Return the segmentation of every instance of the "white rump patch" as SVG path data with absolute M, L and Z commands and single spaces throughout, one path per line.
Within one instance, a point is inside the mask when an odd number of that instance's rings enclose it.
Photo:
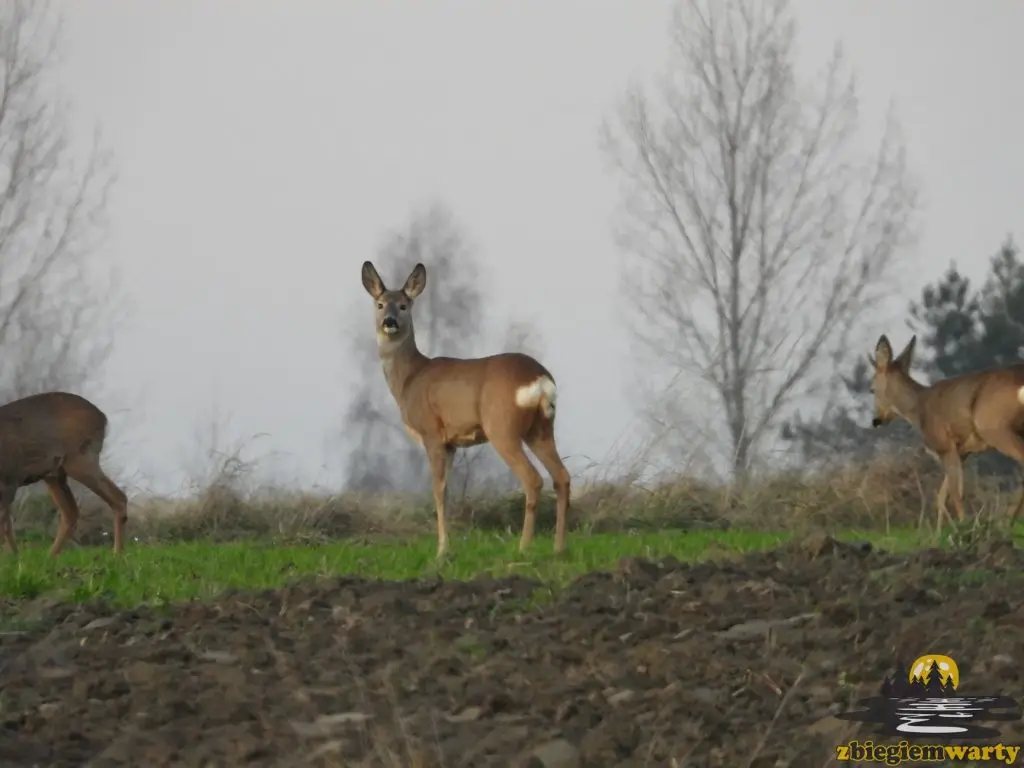
M 516 390 L 515 401 L 517 406 L 524 409 L 539 408 L 545 417 L 550 419 L 554 416 L 557 396 L 556 384 L 548 376 L 542 376 L 530 384 L 521 386 Z
M 1020 404 L 1024 405 L 1024 385 L 1018 389 L 1017 398 Z

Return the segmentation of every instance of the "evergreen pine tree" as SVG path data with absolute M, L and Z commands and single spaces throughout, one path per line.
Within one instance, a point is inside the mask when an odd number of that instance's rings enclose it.
M 927 695 L 931 697 L 938 697 L 942 695 L 942 689 L 941 674 L 938 668 L 933 663 L 927 674 L 927 681 L 925 687 Z
M 920 355 L 916 373 L 933 381 L 974 370 L 978 367 L 979 344 L 983 325 L 980 318 L 980 301 L 971 288 L 970 281 L 957 270 L 955 263 L 951 263 L 941 278 L 924 288 L 920 299 L 911 303 L 909 309 L 913 327 L 919 338 Z

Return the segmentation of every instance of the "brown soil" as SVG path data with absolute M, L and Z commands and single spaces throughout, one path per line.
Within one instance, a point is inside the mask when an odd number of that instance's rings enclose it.
M 926 552 L 900 557 L 843 546 L 823 538 L 737 561 L 691 565 L 624 560 L 616 573 L 590 573 L 548 602 L 529 598 L 536 584 L 524 579 L 388 583 L 346 578 L 300 583 L 281 590 L 227 595 L 215 603 L 119 612 L 102 607 L 36 604 L 18 608 L 35 616 L 31 629 L 0 634 L 0 765 L 7 766 L 453 766 L 672 766 L 733 768 L 830 765 L 835 743 L 870 736 L 871 727 L 830 717 L 858 696 L 874 695 L 897 658 L 907 662 L 926 652 L 949 654 L 961 664 L 961 692 L 1024 696 L 1020 662 L 1024 661 L 1024 554 L 1003 543 L 967 554 Z M 1004 742 L 1022 743 L 1024 723 L 998 723 Z

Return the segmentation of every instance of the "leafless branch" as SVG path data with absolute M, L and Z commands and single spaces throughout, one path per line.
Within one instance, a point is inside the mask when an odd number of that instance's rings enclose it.
M 709 385 L 722 408 L 734 473 L 746 473 L 770 430 L 795 402 L 820 392 L 835 375 L 828 364 L 853 327 L 887 294 L 887 275 L 899 250 L 912 235 L 917 196 L 892 112 L 877 150 L 866 157 L 856 144 L 859 118 L 856 86 L 838 46 L 815 87 L 799 82 L 794 72 L 796 28 L 787 0 L 681 0 L 672 21 L 672 66 L 652 95 L 634 86 L 626 95 L 614 125 L 605 129 L 605 147 L 623 184 L 620 236 L 632 330 L 648 374 L 653 364 L 670 378 L 684 371 Z
M 111 282 L 104 288 L 92 257 L 105 235 L 107 199 L 114 180 L 110 155 L 104 151 L 97 135 L 85 154 L 73 143 L 68 109 L 54 91 L 52 80 L 61 49 L 61 22 L 45 0 L 12 0 L 0 6 L 0 346 L 5 360 L 0 379 L 0 397 L 6 399 L 48 389 L 82 387 L 95 377 L 110 351 L 109 332 L 118 313 Z

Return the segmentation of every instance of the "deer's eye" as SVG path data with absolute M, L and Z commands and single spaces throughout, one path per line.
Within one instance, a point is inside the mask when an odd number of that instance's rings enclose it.
M 384 307 L 383 303 L 378 303 L 377 306 L 378 309 L 383 310 L 384 308 Z
M 406 311 L 407 307 L 407 305 L 405 304 L 401 304 L 400 306 L 400 310 L 402 311 Z

